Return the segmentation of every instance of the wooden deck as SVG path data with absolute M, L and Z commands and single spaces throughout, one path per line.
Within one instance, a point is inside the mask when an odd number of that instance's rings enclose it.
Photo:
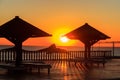
M 3 80 L 105 80 L 109 79 L 107 80 L 114 78 L 114 80 L 116 79 L 119 80 L 120 78 L 119 74 L 120 70 L 120 64 L 119 66 L 120 61 L 119 59 L 117 60 L 112 60 L 107 63 L 105 67 L 104 68 L 101 64 L 98 68 L 96 64 L 95 63 L 94 67 L 87 67 L 82 64 L 82 65 L 79 63 L 78 62 L 75 66 L 74 62 L 70 62 L 70 64 L 69 66 L 69 62 L 65 61 L 45 61 L 46 64 L 51 64 L 52 66 L 50 75 L 47 74 L 47 69 L 43 69 L 41 70 L 41 74 L 38 74 L 37 70 L 35 69 L 32 70 L 32 73 L 24 73 L 20 75 L 13 74 L 13 75 L 11 74 L 7 75 L 3 69 L 0 69 L 0 77 L 1 75 L 0 79 Z
M 11 75 L 11 76 L 7 79 L 5 77 L 5 80 L 34 80 L 98 80 L 102 78 L 99 73 L 101 73 L 102 72 L 97 70 L 101 69 L 99 70 L 104 70 L 105 67 L 106 69 L 106 64 L 104 68 L 101 64 L 98 68 L 97 64 L 93 64 L 93 66 L 89 67 L 91 66 L 85 66 L 83 63 L 77 62 L 76 66 L 74 61 L 70 61 L 70 60 L 74 60 L 77 56 L 78 57 L 84 58 L 84 51 L 69 51 L 65 53 L 55 53 L 49 54 L 46 52 L 40 52 L 36 51 L 38 52 L 32 51 L 26 51 L 24 52 L 23 53 L 23 61 L 28 62 L 34 61 L 32 62 L 39 61 L 37 62 L 42 61 L 43 61 L 47 64 L 50 64 L 52 67 L 50 71 L 50 75 L 48 75 L 49 71 L 48 69 L 41 69 L 41 74 L 38 74 L 38 69 L 34 68 L 33 70 L 32 68 L 32 73 L 23 73 L 24 75 L 20 74 L 22 75 L 17 75 L 17 78 L 18 79 L 14 79 L 14 78 L 16 75 L 17 74 L 12 75 L 13 74 L 8 74 Z M 4 50 L 6 51 L 2 50 L 4 51 L 0 51 L 0 60 L 1 64 L 3 62 L 7 63 L 12 62 L 16 61 L 15 60 L 16 55 L 15 55 L 14 51 Z M 104 56 L 106 59 L 106 55 L 107 57 L 111 56 L 111 51 L 92 51 L 91 53 L 91 57 L 99 57 Z M 2 66 L 2 68 L 7 68 L 7 66 Z M 3 71 L 0 71 L 0 76 L 1 74 L 4 75 L 1 72 Z M 96 69 L 95 71 L 94 73 L 94 69 Z M 7 78 L 8 76 L 8 75 L 6 76 Z M 13 66 L 12 68 L 14 68 Z M 3 78 L 2 80 L 4 80 Z M 23 77 L 24 76 L 26 77 Z
M 100 64 L 98 68 L 97 64 L 93 64 L 95 65 L 90 67 L 84 65 L 84 64 L 77 63 L 75 66 L 74 62 L 70 62 L 70 65 L 69 62 L 65 61 L 54 61 L 46 62 L 52 65 L 51 74 L 50 79 L 48 77 L 48 80 L 105 80 L 104 79 L 108 80 L 111 79 L 115 78 L 113 79 L 117 79 L 119 80 L 120 78 L 119 74 L 120 70 L 120 69 L 118 65 L 119 65 L 120 61 L 119 59 L 114 59 L 116 60 L 112 59 L 114 60 L 108 61 L 108 64 L 107 62 L 105 67 L 104 67 L 101 65 Z M 45 79 L 44 77 L 43 80 Z
M 7 70 L 9 72 L 15 72 L 16 73 L 17 71 L 17 73 L 26 72 L 32 72 L 33 69 L 37 69 L 38 73 L 40 73 L 40 70 L 43 69 L 47 69 L 48 70 L 48 74 L 50 74 L 50 69 L 53 67 L 49 64 L 41 63 L 32 63 L 28 62 L 30 63 L 26 62 L 28 63 L 23 63 L 19 66 L 18 67 L 13 64 L 7 63 L 0 63 L 0 68 Z M 20 72 L 18 72 L 18 71 L 19 71 Z

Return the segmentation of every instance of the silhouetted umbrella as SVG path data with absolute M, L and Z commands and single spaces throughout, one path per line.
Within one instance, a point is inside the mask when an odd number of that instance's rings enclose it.
M 15 44 L 16 52 L 16 66 L 19 66 L 21 64 L 22 58 L 22 42 L 29 38 L 30 37 L 38 37 L 51 36 L 51 35 L 41 30 L 27 22 L 23 20 L 17 16 L 15 18 L 6 23 L 2 25 L 1 24 L 0 30 L 0 34 L 3 36 L 0 36 L 0 37 L 4 37 L 8 39 L 10 41 Z
M 57 48 L 55 44 L 50 45 L 48 48 L 46 48 L 38 51 L 47 51 L 48 53 L 61 52 L 67 52 L 67 50 L 59 48 Z
M 65 35 L 66 36 L 71 39 L 76 39 L 82 41 L 85 45 L 85 57 L 86 59 L 90 57 L 90 49 L 93 44 L 100 40 L 104 40 L 108 38 L 110 38 L 110 37 L 99 31 L 92 27 L 86 23 L 87 24 L 85 24 L 82 26 L 70 32 Z

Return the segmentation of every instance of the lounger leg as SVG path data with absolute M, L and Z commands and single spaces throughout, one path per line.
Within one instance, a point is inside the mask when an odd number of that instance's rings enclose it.
M 105 67 L 105 63 L 103 63 L 103 67 Z
M 48 76 L 50 73 L 50 68 L 48 68 Z
M 95 63 L 97 64 L 97 67 L 99 67 L 99 63 Z
M 40 68 L 38 68 L 38 71 L 40 75 Z
M 75 64 L 76 66 L 76 62 L 75 60 Z

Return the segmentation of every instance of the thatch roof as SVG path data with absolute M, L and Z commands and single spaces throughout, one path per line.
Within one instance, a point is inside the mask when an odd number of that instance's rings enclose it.
M 50 45 L 48 48 L 45 48 L 37 51 L 46 51 L 50 53 L 52 53 L 57 52 L 55 53 L 60 52 L 67 52 L 67 50 L 59 48 L 57 48 L 55 44 Z
M 99 31 L 88 24 L 87 23 L 78 28 L 70 32 L 65 35 L 66 36 L 71 39 L 76 39 L 82 41 L 83 43 L 88 42 L 94 40 L 103 40 L 109 38 L 110 38 L 110 37 Z
M 3 36 L 0 36 L 0 37 L 4 37 L 11 41 L 11 42 L 15 43 L 17 41 L 21 41 L 22 42 L 26 40 L 27 38 L 32 37 L 38 37 L 51 36 L 51 35 L 46 32 L 45 33 L 42 29 L 41 31 L 40 29 L 25 21 L 17 16 L 16 17 L 4 24 L 0 26 L 0 34 Z

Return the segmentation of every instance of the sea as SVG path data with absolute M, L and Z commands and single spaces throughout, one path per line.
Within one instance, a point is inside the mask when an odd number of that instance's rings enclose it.
M 120 47 L 113 47 L 115 48 L 111 47 L 93 47 L 92 46 L 91 51 L 98 50 L 104 51 L 107 50 L 112 52 L 113 54 L 114 52 L 114 56 L 120 56 Z M 78 46 L 57 46 L 57 48 L 62 49 L 69 51 L 84 51 L 84 47 Z M 48 46 L 23 46 L 21 47 L 25 50 L 32 51 L 40 50 L 50 47 Z M 0 45 L 0 50 L 9 48 L 14 47 L 13 45 Z

